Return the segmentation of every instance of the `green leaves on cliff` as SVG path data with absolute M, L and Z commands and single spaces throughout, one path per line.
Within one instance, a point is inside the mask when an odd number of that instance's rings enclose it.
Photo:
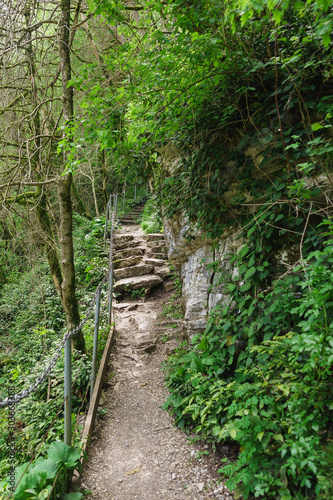
M 333 362 L 333 293 L 332 278 L 333 247 L 330 238 L 321 250 L 311 253 L 304 264 L 282 279 L 275 281 L 269 289 L 256 295 L 242 293 L 241 288 L 229 288 L 232 300 L 228 306 L 216 308 L 202 337 L 194 339 L 194 348 L 171 356 L 166 367 L 168 385 L 171 394 L 165 406 L 173 412 L 180 426 L 190 426 L 198 433 L 212 438 L 217 442 L 232 440 L 239 444 L 239 455 L 237 460 L 222 467 L 221 472 L 228 477 L 228 486 L 236 491 L 236 497 L 284 498 L 290 500 L 301 494 L 306 498 L 331 498 L 333 483 L 327 475 L 332 453 L 330 424 L 333 407 L 333 395 L 330 381 Z M 246 267 L 251 252 L 240 258 Z M 255 277 L 251 267 L 244 274 L 250 279 Z

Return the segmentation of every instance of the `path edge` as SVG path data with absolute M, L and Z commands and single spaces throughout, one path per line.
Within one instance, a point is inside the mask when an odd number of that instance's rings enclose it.
M 81 478 L 84 466 L 87 460 L 87 455 L 89 450 L 91 437 L 93 433 L 97 411 L 108 364 L 109 359 L 114 338 L 115 326 L 112 313 L 111 325 L 98 372 L 93 392 L 85 422 L 85 424 L 81 440 L 83 441 L 80 470 L 76 469 L 74 472 L 71 482 L 71 486 L 75 491 L 81 484 Z

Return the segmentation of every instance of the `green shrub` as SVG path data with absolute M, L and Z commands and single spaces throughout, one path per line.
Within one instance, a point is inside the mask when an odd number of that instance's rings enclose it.
M 217 442 L 232 440 L 238 443 L 240 452 L 237 460 L 224 466 L 220 471 L 229 478 L 227 485 L 236 491 L 236 499 L 241 495 L 245 499 L 250 497 L 293 499 L 301 493 L 308 499 L 313 493 L 328 499 L 333 487 L 332 475 L 328 472 L 332 457 L 332 431 L 333 397 L 331 379 L 333 360 L 333 244 L 329 239 L 323 249 L 310 253 L 303 266 L 296 268 L 292 274 L 273 283 L 271 289 L 254 296 L 239 291 L 243 285 L 229 286 L 233 299 L 228 306 L 216 308 L 202 337 L 196 339 L 194 347 L 171 357 L 166 367 L 167 383 L 171 394 L 164 406 L 175 414 L 179 426 L 193 426 L 196 432 L 213 438 Z
M 68 494 L 66 496 L 67 484 L 72 476 L 75 469 L 81 466 L 80 459 L 82 451 L 78 448 L 70 447 L 60 441 L 55 441 L 48 446 L 46 458 L 40 457 L 33 463 L 29 465 L 29 462 L 25 463 L 16 469 L 15 474 L 15 483 L 19 483 L 12 497 L 15 500 L 42 500 L 51 499 L 78 500 L 82 497 L 82 493 Z M 5 498 L 9 493 L 10 482 L 8 478 L 0 483 L 0 498 Z
M 159 211 L 156 199 L 152 196 L 146 203 L 144 209 L 141 225 L 142 229 L 148 234 L 153 233 L 158 233 L 162 231 L 162 220 Z

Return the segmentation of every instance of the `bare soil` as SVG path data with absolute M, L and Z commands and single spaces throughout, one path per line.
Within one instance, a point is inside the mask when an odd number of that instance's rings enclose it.
M 91 491 L 90 499 L 97 500 L 146 500 L 193 499 L 200 500 L 211 499 L 228 500 L 233 498 L 223 483 L 217 471 L 221 464 L 218 458 L 207 444 L 190 441 L 195 436 L 190 436 L 174 426 L 173 417 L 160 408 L 168 396 L 161 367 L 170 350 L 170 343 L 166 342 L 161 325 L 165 319 L 163 315 L 163 306 L 170 298 L 172 292 L 166 293 L 161 286 L 149 296 L 136 299 L 126 297 L 126 302 L 115 304 L 116 339 L 110 361 L 107 379 L 107 388 L 103 392 L 100 404 L 101 413 L 106 410 L 105 415 L 98 417 L 87 463 L 82 476 L 82 487 Z M 137 226 L 126 226 L 116 234 L 135 234 L 136 238 L 142 238 L 142 248 L 146 245 L 141 228 Z

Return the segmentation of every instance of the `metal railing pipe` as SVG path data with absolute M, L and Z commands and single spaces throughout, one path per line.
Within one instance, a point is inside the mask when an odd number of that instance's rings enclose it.
M 72 409 L 71 386 L 71 338 L 67 338 L 65 345 L 65 361 L 64 380 L 64 396 L 65 400 L 64 405 L 64 443 L 71 447 L 71 413 Z
M 98 344 L 99 322 L 100 311 L 101 297 L 101 288 L 100 288 L 96 299 L 95 322 L 94 334 L 93 349 L 92 369 L 91 376 L 90 399 L 91 400 L 94 388 L 96 377 L 97 353 L 98 355 Z
M 110 272 L 109 274 L 108 293 L 109 298 L 108 307 L 108 323 L 109 325 L 111 324 L 111 320 L 112 302 L 113 284 L 113 264 L 111 264 Z

